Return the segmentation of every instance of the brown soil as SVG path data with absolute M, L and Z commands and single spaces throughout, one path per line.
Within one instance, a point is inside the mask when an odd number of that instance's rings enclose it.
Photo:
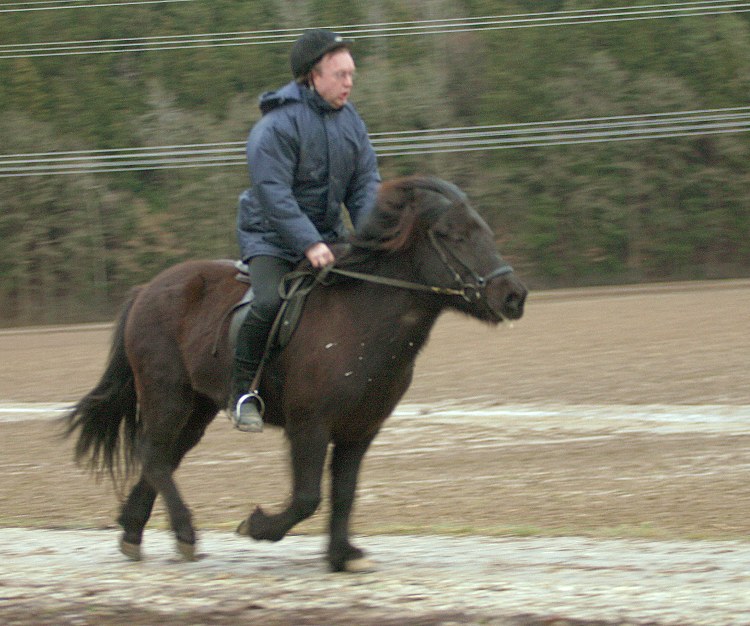
M 665 537 L 744 538 L 750 534 L 750 480 L 750 431 L 640 426 L 621 420 L 591 420 L 597 406 L 610 406 L 626 415 L 638 405 L 695 405 L 750 406 L 748 311 L 750 307 L 750 281 L 728 281 L 635 288 L 577 290 L 531 294 L 525 318 L 510 327 L 494 329 L 449 313 L 441 319 L 419 361 L 415 381 L 403 402 L 423 407 L 415 415 L 397 414 L 385 427 L 365 462 L 353 528 L 358 534 L 396 532 L 585 534 Z M 113 524 L 118 504 L 109 481 L 98 484 L 72 463 L 71 441 L 60 442 L 50 420 L 0 423 L 0 452 L 4 477 L 0 487 L 0 526 L 102 527 Z M 238 434 L 220 414 L 199 446 L 187 457 L 177 479 L 200 528 L 232 529 L 257 502 L 271 508 L 284 502 L 289 489 L 284 438 L 272 428 L 260 435 Z M 0 333 L 0 401 L 73 402 L 97 381 L 107 354 L 110 329 L 105 326 L 7 331 Z M 537 422 L 535 417 L 466 418 L 444 410 L 470 406 L 497 410 L 510 407 L 576 407 L 567 419 Z M 297 529 L 301 532 L 318 532 L 324 529 L 324 511 Z M 163 511 L 158 507 L 153 524 L 166 526 Z

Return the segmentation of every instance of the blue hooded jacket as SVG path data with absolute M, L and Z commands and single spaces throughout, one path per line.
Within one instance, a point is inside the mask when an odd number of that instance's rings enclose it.
M 250 132 L 246 148 L 251 185 L 240 197 L 237 224 L 241 256 L 244 261 L 259 255 L 276 256 L 295 262 L 301 259 L 309 246 L 321 241 L 328 243 L 341 239 L 347 233 L 342 218 L 342 205 L 346 207 L 355 228 L 360 228 L 373 208 L 380 180 L 376 157 L 363 122 L 353 105 L 347 103 L 340 109 L 334 109 L 316 93 L 303 85 L 291 82 L 277 91 L 264 93 L 260 99 L 260 108 L 263 115 Z

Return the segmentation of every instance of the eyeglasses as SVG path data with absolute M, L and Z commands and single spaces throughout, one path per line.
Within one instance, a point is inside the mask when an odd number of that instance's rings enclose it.
M 329 73 L 336 81 L 341 82 L 346 81 L 344 80 L 349 79 L 353 82 L 356 77 L 356 72 L 353 70 L 339 70 L 334 72 Z M 316 68 L 318 74 L 322 76 L 325 73 Z

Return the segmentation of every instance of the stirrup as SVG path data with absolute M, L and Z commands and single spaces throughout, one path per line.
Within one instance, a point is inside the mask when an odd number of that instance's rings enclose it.
M 263 429 L 263 417 L 265 410 L 265 404 L 257 391 L 249 391 L 238 399 L 231 417 L 236 429 L 245 432 L 261 432 Z M 248 410 L 250 406 L 254 407 L 256 411 Z M 244 416 L 242 409 L 246 408 Z

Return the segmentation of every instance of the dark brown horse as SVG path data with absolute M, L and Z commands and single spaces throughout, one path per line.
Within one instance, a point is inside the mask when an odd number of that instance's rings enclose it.
M 297 523 L 312 515 L 321 501 L 321 482 L 328 446 L 332 443 L 330 536 L 327 558 L 333 571 L 355 571 L 366 564 L 363 553 L 349 542 L 349 522 L 361 461 L 374 437 L 409 386 L 416 357 L 439 314 L 448 307 L 492 324 L 522 316 L 526 290 L 496 250 L 492 232 L 457 187 L 438 179 L 415 177 L 384 183 L 374 214 L 363 232 L 346 247 L 338 250 L 340 274 L 332 273 L 309 293 L 299 325 L 285 348 L 273 352 L 263 374 L 260 391 L 266 402 L 265 422 L 284 428 L 290 445 L 294 489 L 288 505 L 277 514 L 268 514 L 258 507 L 237 530 L 258 540 L 279 541 Z M 66 418 L 67 435 L 77 432 L 76 458 L 98 472 L 109 471 L 115 479 L 138 466 L 141 475 L 123 504 L 118 521 L 124 530 L 120 548 L 128 557 L 139 560 L 142 535 L 158 493 L 163 497 L 181 554 L 192 560 L 196 535 L 189 512 L 172 477 L 185 454 L 199 442 L 207 426 L 227 402 L 232 351 L 229 344 L 227 314 L 243 295 L 247 286 L 237 281 L 234 264 L 223 261 L 184 262 L 163 272 L 134 292 L 124 308 L 115 331 L 108 365 L 98 385 L 80 401 Z

